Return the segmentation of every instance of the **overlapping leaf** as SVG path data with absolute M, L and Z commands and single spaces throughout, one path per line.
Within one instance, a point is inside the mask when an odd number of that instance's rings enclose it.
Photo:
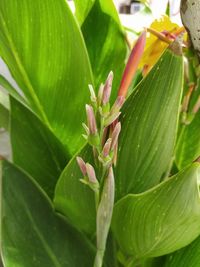
M 163 255 L 174 251 L 187 245 L 195 239 L 200 233 L 200 198 L 199 191 L 200 167 L 200 163 L 194 163 L 178 174 L 148 191 L 137 195 L 130 194 L 122 199 L 115 205 L 113 217 L 112 228 L 115 236 L 121 248 L 127 255 L 131 255 L 137 258 L 153 257 Z
M 200 237 L 197 238 L 197 239 L 188 246 L 172 254 L 168 255 L 165 257 L 163 257 L 162 261 L 163 263 L 158 266 L 158 265 L 152 265 L 152 267 L 159 266 L 157 267 L 189 267 L 199 267 L 200 257 Z
M 195 117 L 192 122 L 188 125 L 183 125 L 181 131 L 177 145 L 176 152 L 176 163 L 180 170 L 181 169 L 189 164 L 193 161 L 198 157 L 200 156 L 200 110 L 195 116 Z
M 24 0 L 18 1 L 6 0 L 2 0 L 0 4 L 0 45 L 1 55 L 8 66 L 14 78 L 25 95 L 31 107 L 54 132 L 61 142 L 66 145 L 71 153 L 72 153 L 84 143 L 81 137 L 81 123 L 84 119 L 85 114 L 83 113 L 84 105 L 87 102 L 88 96 L 87 84 L 92 82 L 92 78 L 89 61 L 83 40 L 78 27 L 65 0 L 33 0 Z
M 112 0 L 90 0 L 90 6 L 91 8 L 81 27 L 85 41 L 89 54 L 95 81 L 95 86 L 98 87 L 106 78 L 108 74 L 111 70 L 113 71 L 115 76 L 114 80 L 113 89 L 113 97 L 115 98 L 122 77 L 122 73 L 125 65 L 125 61 L 127 50 L 125 38 L 116 9 Z M 77 7 L 79 7 L 81 1 L 75 1 Z M 79 11 L 85 12 L 85 8 L 78 8 Z
M 69 156 L 66 150 L 60 142 L 55 136 L 48 128 L 47 126 L 42 123 L 38 117 L 27 108 L 19 102 L 12 98 L 11 99 L 11 138 L 13 157 L 13 161 L 19 166 L 29 173 L 40 185 L 52 199 L 54 192 L 55 186 L 60 174 L 66 165 L 69 160 Z
M 7 130 L 8 130 L 9 126 L 9 99 L 8 95 L 4 94 L 1 90 L 0 92 L 0 127 L 2 127 Z
M 182 57 L 173 53 L 173 52 L 167 49 L 158 62 L 146 78 L 141 82 L 133 93 L 128 99 L 124 105 L 121 118 L 122 126 L 122 130 L 120 136 L 119 145 L 118 162 L 116 170 L 116 179 L 117 199 L 129 193 L 137 193 L 142 192 L 150 188 L 159 182 L 161 178 L 166 172 L 172 158 L 176 136 L 180 102 L 182 92 L 183 74 L 183 64 Z
M 64 170 L 60 177 L 56 187 L 54 203 L 57 210 L 65 215 L 71 223 L 75 226 L 80 230 L 84 231 L 89 234 L 93 234 L 95 231 L 96 220 L 95 219 L 95 203 L 94 194 L 92 190 L 86 185 L 80 182 L 81 177 L 82 179 L 82 174 L 80 170 L 76 161 L 76 157 L 74 157 L 67 166 Z M 91 147 L 87 146 L 78 154 L 87 162 L 92 162 L 92 152 Z
M 91 249 L 80 233 L 77 232 L 66 224 L 63 219 L 54 212 L 50 202 L 46 196 L 32 180 L 32 179 L 13 165 L 7 162 L 3 162 L 3 169 L 2 204 L 2 229 L 1 244 L 4 267 L 11 267 L 15 266 L 24 267 L 51 267 L 78 267 L 82 266 L 85 267 L 92 266 L 93 256 Z

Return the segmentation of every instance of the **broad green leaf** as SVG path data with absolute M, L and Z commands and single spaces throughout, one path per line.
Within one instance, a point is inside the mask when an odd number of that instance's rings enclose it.
M 81 124 L 85 119 L 84 106 L 89 97 L 87 85 L 92 82 L 91 70 L 87 53 L 81 33 L 75 20 L 65 0 L 22 0 L 18 1 L 8 0 L 1 0 L 0 7 L 0 48 L 2 57 L 7 64 L 14 78 L 26 97 L 31 107 L 53 131 L 62 143 L 73 153 L 84 143 L 81 137 Z
M 86 185 L 80 182 L 83 177 L 82 173 L 81 173 L 76 160 L 75 156 L 69 163 L 64 170 L 61 175 L 59 179 L 56 187 L 55 194 L 54 203 L 57 210 L 65 215 L 72 225 L 76 226 L 80 230 L 92 235 L 95 231 L 96 223 L 96 218 L 94 192 Z M 84 161 L 92 163 L 92 151 L 88 145 L 77 155 L 83 157 Z
M 2 256 L 5 267 L 78 267 L 83 266 L 85 267 L 92 266 L 93 256 L 91 250 L 81 234 L 77 232 L 66 224 L 64 220 L 54 212 L 53 208 L 49 200 L 44 193 L 30 177 L 13 165 L 7 162 L 3 162 L 2 204 L 1 225 L 1 236 Z
M 180 102 L 182 93 L 183 73 L 183 60 L 181 56 L 175 54 L 171 50 L 167 49 L 157 63 L 146 77 L 137 87 L 125 103 L 122 112 L 121 120 L 122 126 L 122 130 L 120 135 L 119 144 L 118 162 L 116 170 L 116 191 L 117 199 L 129 193 L 139 193 L 144 191 L 159 183 L 162 176 L 166 172 L 172 157 L 175 143 L 179 113 Z
M 188 125 L 183 125 L 181 130 L 176 149 L 176 163 L 179 169 L 181 169 L 189 164 L 193 161 L 198 157 L 200 156 L 200 110 L 195 116 L 192 122 Z
M 89 13 L 81 27 L 86 44 L 88 50 L 93 72 L 95 80 L 95 87 L 98 88 L 100 84 L 105 80 L 108 74 L 112 69 L 115 77 L 113 83 L 113 97 L 115 98 L 122 76 L 123 69 L 124 69 L 127 50 L 124 32 L 123 32 L 118 15 L 112 0 L 96 0 L 91 9 Z
M 200 170 L 200 163 L 193 163 L 193 164 L 168 180 L 145 192 L 137 195 L 131 194 L 123 198 L 115 205 L 113 217 L 112 228 L 114 234 L 121 248 L 126 254 L 135 258 L 142 258 L 160 256 L 177 250 L 191 243 L 200 233 L 200 197 L 199 192 Z
M 32 176 L 52 199 L 56 183 L 60 174 L 66 165 L 69 160 L 68 154 L 63 146 L 60 142 L 50 130 L 42 123 L 38 117 L 23 105 L 17 101 L 13 98 L 11 98 L 11 141 L 12 145 L 13 159 L 14 163 L 18 165 Z
M 96 0 L 74 0 L 76 10 L 75 13 L 76 16 L 80 25 L 82 25 L 82 24 L 90 11 L 95 1 Z
M 200 259 L 200 237 L 199 237 L 189 245 L 184 248 L 164 257 L 163 257 L 162 261 L 165 263 L 159 265 L 158 267 L 199 267 Z M 155 267 L 158 265 L 153 265 L 150 267 Z

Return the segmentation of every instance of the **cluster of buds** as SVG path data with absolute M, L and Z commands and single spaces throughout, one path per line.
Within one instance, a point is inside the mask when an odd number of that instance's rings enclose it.
M 85 133 L 83 136 L 93 148 L 95 160 L 101 163 L 105 172 L 111 167 L 116 156 L 117 147 L 119 134 L 121 130 L 121 124 L 117 120 L 121 112 L 120 111 L 125 99 L 124 96 L 118 96 L 116 100 L 112 106 L 110 106 L 110 99 L 112 86 L 113 76 L 113 72 L 110 72 L 105 83 L 105 85 L 101 84 L 97 96 L 92 86 L 93 85 L 89 85 L 91 105 L 86 105 L 87 124 L 82 123 Z M 99 183 L 94 170 L 94 167 L 88 163 L 85 163 L 84 160 L 79 157 L 78 156 L 77 161 L 81 171 L 84 177 L 81 181 L 89 185 L 92 190 L 96 191 L 99 187 Z
M 113 73 L 110 72 L 104 86 L 103 83 L 99 89 L 97 97 L 91 84 L 89 85 L 91 105 L 86 105 L 87 124 L 83 123 L 83 127 L 85 131 L 84 137 L 93 148 L 94 161 L 97 163 L 96 166 L 101 172 L 101 176 L 98 180 L 94 168 L 91 164 L 85 162 L 81 157 L 77 157 L 77 162 L 83 175 L 83 179 L 80 181 L 86 184 L 94 191 L 95 195 L 97 215 L 96 221 L 97 233 L 97 251 L 95 259 L 94 267 L 101 267 L 102 265 L 106 242 L 111 222 L 112 214 L 114 203 L 114 196 L 115 188 L 113 170 L 112 166 L 116 158 L 117 154 L 118 139 L 121 129 L 121 123 L 117 121 L 120 114 L 120 110 L 125 100 L 124 96 L 118 96 L 111 108 L 110 103 L 110 99 L 113 77 Z

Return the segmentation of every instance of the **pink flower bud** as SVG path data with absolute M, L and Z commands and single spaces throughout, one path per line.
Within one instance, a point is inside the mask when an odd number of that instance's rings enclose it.
M 95 135 L 97 133 L 97 129 L 95 116 L 94 111 L 92 106 L 88 105 L 86 105 L 86 109 L 87 119 L 88 124 L 89 132 L 91 135 Z
M 113 72 L 111 71 L 108 76 L 104 87 L 103 92 L 102 101 L 103 105 L 107 105 L 105 104 L 109 103 L 109 101 L 111 93 L 112 86 L 113 76 Z
M 106 142 L 103 148 L 102 155 L 103 153 L 103 157 L 105 157 L 105 158 L 109 155 L 111 146 L 112 139 L 110 137 Z
M 89 181 L 89 182 L 94 184 L 98 183 L 96 176 L 95 171 L 92 165 L 88 163 L 86 163 L 86 168 L 87 174 Z
M 111 151 L 112 151 L 114 150 L 117 143 L 118 143 L 118 139 L 121 129 L 121 124 L 119 121 L 115 126 L 114 130 L 113 131 L 112 136 Z
M 77 162 L 81 171 L 84 176 L 86 176 L 87 172 L 86 169 L 86 165 L 84 161 L 81 157 L 76 157 Z
M 116 100 L 111 109 L 110 113 L 112 113 L 112 114 L 119 111 L 123 105 L 125 101 L 125 97 L 123 96 L 118 96 Z

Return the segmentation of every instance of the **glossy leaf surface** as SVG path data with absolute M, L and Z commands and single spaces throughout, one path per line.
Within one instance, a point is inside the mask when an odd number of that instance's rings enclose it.
M 89 234 L 93 234 L 95 232 L 96 222 L 95 216 L 96 216 L 95 208 L 95 204 L 94 193 L 88 186 L 84 184 L 79 180 L 83 178 L 83 176 L 76 161 L 76 157 L 74 157 L 65 168 L 60 177 L 56 187 L 54 203 L 57 210 L 65 215 L 70 222 L 76 227 L 80 230 L 84 231 Z M 83 161 L 92 163 L 92 150 L 87 146 L 77 155 L 82 157 L 85 160 Z
M 81 137 L 81 123 L 85 118 L 85 114 L 82 112 L 89 97 L 87 86 L 92 82 L 92 78 L 89 61 L 83 40 L 81 34 L 74 18 L 65 0 L 33 0 L 23 0 L 14 2 L 11 0 L 2 0 L 0 4 L 0 48 L 2 57 L 7 64 L 14 78 L 26 97 L 31 107 L 53 131 L 63 144 L 67 146 L 70 152 L 73 153 L 84 143 Z
M 81 27 L 89 55 L 94 76 L 95 83 L 95 87 L 99 87 L 100 83 L 102 83 L 106 78 L 111 69 L 114 73 L 113 89 L 112 89 L 114 100 L 122 77 L 122 73 L 125 65 L 125 61 L 127 50 L 124 32 L 123 32 L 118 15 L 112 0 L 96 0 Z
M 121 117 L 122 129 L 120 136 L 119 143 L 118 163 L 116 170 L 116 179 L 117 199 L 129 193 L 137 193 L 145 191 L 158 183 L 162 176 L 166 172 L 172 157 L 175 143 L 179 113 L 180 101 L 182 92 L 183 74 L 183 64 L 182 57 L 174 54 L 171 50 L 166 50 L 158 62 L 144 80 L 138 86 L 125 103 L 123 108 Z
M 137 258 L 155 257 L 169 253 L 181 248 L 187 245 L 195 239 L 200 233 L 200 198 L 199 194 L 200 164 L 198 163 L 194 163 L 192 165 L 173 177 L 144 193 L 135 195 L 134 194 L 130 194 L 119 201 L 115 206 L 114 210 L 112 228 L 115 236 L 121 248 L 127 255 L 131 255 Z
M 40 267 L 78 267 L 83 266 L 85 267 L 92 266 L 93 255 L 88 247 L 81 234 L 77 232 L 66 224 L 65 221 L 54 212 L 49 200 L 32 179 L 13 165 L 7 162 L 3 162 L 3 175 L 2 198 L 2 223 L 1 227 L 2 233 L 1 242 L 4 267 Z
M 55 185 L 62 171 L 66 165 L 69 160 L 69 157 L 67 152 L 63 146 L 53 133 L 49 130 L 47 126 L 43 124 L 37 116 L 19 102 L 12 98 L 11 99 L 11 141 L 12 145 L 13 159 L 14 163 L 21 167 L 33 177 L 40 185 L 48 195 L 52 198 L 54 194 Z

